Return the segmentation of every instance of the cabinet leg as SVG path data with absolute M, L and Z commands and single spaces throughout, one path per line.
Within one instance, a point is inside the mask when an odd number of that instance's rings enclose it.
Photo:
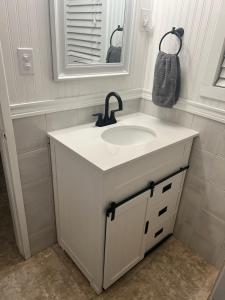
M 103 291 L 102 287 L 95 286 L 97 285 L 93 282 L 90 282 L 90 286 L 93 288 L 97 295 L 100 295 Z

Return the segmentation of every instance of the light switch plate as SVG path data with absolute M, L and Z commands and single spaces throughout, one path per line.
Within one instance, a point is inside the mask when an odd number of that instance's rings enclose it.
M 33 59 L 33 49 L 31 48 L 19 48 L 17 49 L 18 61 L 20 73 L 22 75 L 32 75 L 34 74 Z
M 152 29 L 152 10 L 150 9 L 142 8 L 141 11 L 141 31 L 143 31 L 150 32 Z

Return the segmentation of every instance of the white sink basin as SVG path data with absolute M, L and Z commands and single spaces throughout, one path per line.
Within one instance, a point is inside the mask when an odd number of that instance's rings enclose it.
M 153 131 L 145 127 L 139 126 L 132 126 L 126 125 L 128 126 L 120 126 L 111 128 L 104 131 L 101 136 L 103 140 L 109 143 L 116 145 L 125 146 L 142 144 L 151 142 L 154 138 L 155 139 L 156 135 Z

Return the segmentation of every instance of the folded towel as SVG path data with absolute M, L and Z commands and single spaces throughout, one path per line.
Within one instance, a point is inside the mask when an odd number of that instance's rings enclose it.
M 179 97 L 180 89 L 180 66 L 179 57 L 175 54 L 167 54 L 160 51 L 157 58 L 155 67 L 154 80 L 152 96 L 153 103 L 159 106 L 171 108 L 175 105 Z
M 120 47 L 109 46 L 111 47 L 108 49 L 106 61 L 108 63 L 120 63 L 121 61 L 121 54 L 122 48 Z

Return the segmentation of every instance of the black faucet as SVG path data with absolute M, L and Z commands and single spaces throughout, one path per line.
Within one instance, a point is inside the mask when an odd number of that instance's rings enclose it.
M 93 116 L 97 116 L 98 118 L 95 125 L 98 127 L 108 126 L 109 125 L 117 123 L 117 121 L 115 117 L 115 112 L 122 111 L 123 109 L 123 105 L 122 100 L 119 94 L 115 92 L 111 92 L 106 96 L 105 103 L 105 113 L 104 118 L 102 113 L 98 113 L 93 115 Z M 109 115 L 109 101 L 111 97 L 113 97 L 114 96 L 118 101 L 118 109 L 112 110 L 111 109 L 110 116 Z

